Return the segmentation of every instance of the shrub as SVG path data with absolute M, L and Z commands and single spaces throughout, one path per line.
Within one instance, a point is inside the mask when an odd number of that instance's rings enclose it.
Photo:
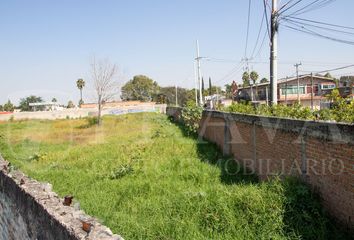
M 88 125 L 91 126 L 98 124 L 98 118 L 96 117 L 88 117 L 87 120 Z
M 334 120 L 338 122 L 347 122 L 351 123 L 354 122 L 354 100 L 349 103 L 347 100 L 339 97 L 334 100 L 332 105 L 332 109 L 325 109 L 317 111 L 313 111 L 308 107 L 303 107 L 300 103 L 296 103 L 291 106 L 287 106 L 282 104 L 272 106 L 262 105 L 255 107 L 247 103 L 237 103 L 233 104 L 225 109 L 226 111 L 247 114 L 253 114 L 265 116 L 271 116 L 307 120 Z
M 122 164 L 115 170 L 111 173 L 109 177 L 111 180 L 118 179 L 119 179 L 125 176 L 134 172 L 134 170 L 131 164 Z
M 192 134 L 196 134 L 199 128 L 199 123 L 201 119 L 203 110 L 203 108 L 198 106 L 195 106 L 195 104 L 187 104 L 187 106 L 183 108 L 182 113 L 182 120 L 188 132 Z
M 251 105 L 248 103 L 241 103 L 235 104 L 233 103 L 230 107 L 229 105 L 228 111 L 233 112 L 249 114 L 255 114 L 255 108 Z

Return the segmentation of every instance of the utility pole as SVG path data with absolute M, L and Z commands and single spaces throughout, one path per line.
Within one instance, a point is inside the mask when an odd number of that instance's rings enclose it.
M 178 96 L 177 87 L 177 83 L 175 86 L 175 98 L 176 104 L 174 105 L 178 106 Z
M 286 77 L 285 88 L 285 103 L 287 106 L 288 101 L 287 103 L 287 97 L 288 87 L 287 82 L 288 84 L 288 76 Z
M 298 70 L 299 66 L 303 65 L 301 63 L 300 61 L 300 63 L 296 63 L 294 66 L 296 67 L 297 83 L 297 100 L 299 104 L 300 102 L 300 86 L 299 77 Z
M 199 49 L 199 42 L 198 39 L 196 42 L 196 46 L 197 56 L 195 60 L 197 61 L 197 71 L 198 75 L 199 91 L 199 102 L 200 106 L 203 106 L 203 98 L 201 86 L 201 70 L 200 61 L 201 59 Z
M 272 2 L 271 25 L 270 23 L 271 29 L 270 58 L 270 91 L 271 103 L 272 105 L 276 105 L 278 100 L 277 91 L 277 43 L 278 19 L 277 4 L 277 0 L 272 0 Z
M 196 69 L 196 62 L 194 62 L 194 67 L 195 83 L 195 103 L 197 107 L 198 105 L 198 79 Z
M 311 110 L 314 110 L 314 106 L 313 101 L 314 94 L 313 81 L 313 74 L 311 71 Z
M 245 69 L 249 77 L 249 82 L 251 93 L 251 100 L 253 103 L 253 92 L 252 85 L 250 77 L 249 65 L 249 61 L 253 59 L 251 58 L 250 58 L 244 57 L 246 58 L 241 59 L 246 62 L 246 69 Z

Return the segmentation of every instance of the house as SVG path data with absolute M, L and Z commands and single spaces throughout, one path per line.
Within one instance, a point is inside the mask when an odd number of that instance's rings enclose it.
M 59 103 L 55 102 L 39 102 L 35 103 L 29 103 L 29 105 L 32 109 L 34 111 L 53 111 L 62 110 L 64 109 Z
M 297 79 L 297 77 L 281 79 L 278 80 L 278 89 L 277 87 L 278 102 L 283 104 L 290 105 L 298 101 L 304 106 L 310 107 L 314 109 L 320 109 L 323 102 L 326 102 L 326 96 L 332 89 L 336 88 L 336 82 L 331 78 L 324 77 L 320 76 L 302 75 Z M 263 83 L 245 87 L 240 87 L 235 98 L 236 101 L 244 100 L 249 101 L 262 103 L 266 103 L 269 99 L 270 92 L 269 94 L 270 83 L 269 82 Z

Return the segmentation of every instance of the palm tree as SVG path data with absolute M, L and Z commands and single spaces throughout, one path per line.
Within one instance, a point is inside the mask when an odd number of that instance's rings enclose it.
M 249 86 L 249 81 L 250 77 L 247 71 L 245 71 L 242 76 L 243 83 L 243 87 L 245 87 Z
M 253 82 L 253 85 L 255 85 L 259 76 L 257 72 L 256 71 L 253 71 L 250 73 L 250 77 Z M 253 93 L 252 84 L 251 86 L 251 96 L 253 102 Z M 257 84 L 256 86 L 256 96 L 257 94 Z
M 78 88 L 80 91 L 80 101 L 79 105 L 81 105 L 83 103 L 82 96 L 82 89 L 83 89 L 85 85 L 85 81 L 81 78 L 79 79 L 78 79 L 76 83 Z
M 256 71 L 252 71 L 250 74 L 250 78 L 252 79 L 254 85 L 255 85 L 257 81 L 259 76 L 257 72 Z

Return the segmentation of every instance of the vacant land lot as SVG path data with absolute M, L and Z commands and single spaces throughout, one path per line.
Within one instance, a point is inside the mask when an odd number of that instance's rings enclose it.
M 327 218 L 316 199 L 307 187 L 292 179 L 281 182 L 277 180 L 259 184 L 252 175 L 245 175 L 236 172 L 242 172 L 234 162 L 220 156 L 214 145 L 206 143 L 200 143 L 193 137 L 188 137 L 180 127 L 172 123 L 163 115 L 150 113 L 105 117 L 101 127 L 89 124 L 88 119 L 47 121 L 25 121 L 0 123 L 0 151 L 4 158 L 33 178 L 53 184 L 54 190 L 62 196 L 72 194 L 86 212 L 98 218 L 116 233 L 120 234 L 126 239 L 321 239 L 346 238 Z

